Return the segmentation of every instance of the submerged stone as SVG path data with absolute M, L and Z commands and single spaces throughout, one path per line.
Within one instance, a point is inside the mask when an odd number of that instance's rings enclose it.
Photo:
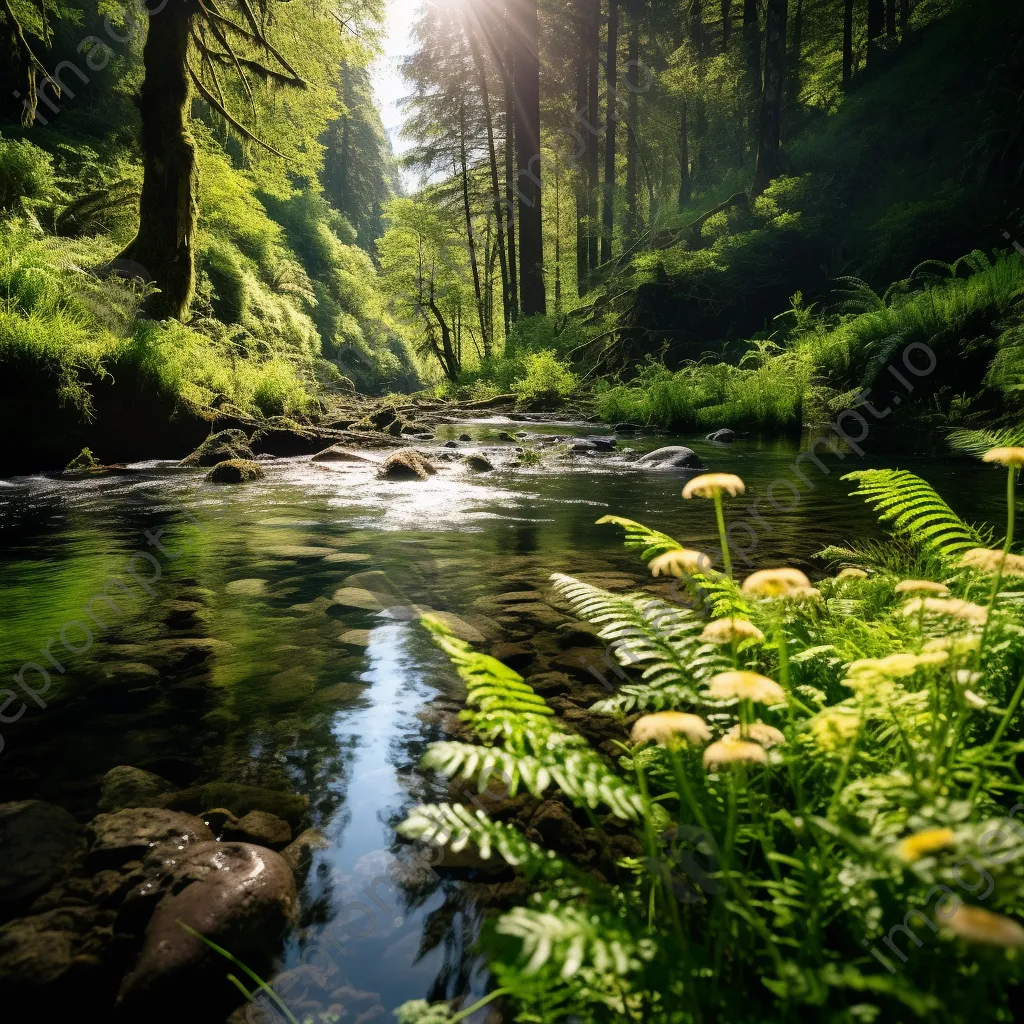
M 659 449 L 643 456 L 637 460 L 636 465 L 657 469 L 689 469 L 698 470 L 703 468 L 703 463 L 699 456 L 691 449 L 683 446 L 672 446 Z
M 56 805 L 36 800 L 0 804 L 0 905 L 23 903 L 42 893 L 65 875 L 78 855 L 84 848 L 84 829 L 69 812 Z

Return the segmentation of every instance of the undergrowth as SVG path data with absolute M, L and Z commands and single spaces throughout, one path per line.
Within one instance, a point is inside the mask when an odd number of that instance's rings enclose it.
M 562 724 L 520 675 L 427 622 L 469 688 L 463 720 L 477 739 L 435 744 L 425 757 L 429 768 L 475 781 L 483 793 L 498 775 L 507 791 L 563 801 L 587 830 L 589 860 L 580 861 L 476 810 L 452 803 L 421 806 L 400 826 L 403 836 L 503 860 L 532 880 L 533 895 L 486 926 L 481 941 L 496 983 L 488 999 L 504 996 L 518 1021 L 657 1022 L 816 1020 L 835 1022 L 937 1020 L 1012 1020 L 1015 994 L 1024 977 L 1024 835 L 1014 820 L 1024 786 L 1020 708 L 1024 685 L 1024 557 L 1013 552 L 1016 475 L 1024 449 L 1002 447 L 984 457 L 1007 468 L 1008 520 L 1005 538 L 961 521 L 933 489 L 909 472 L 869 471 L 850 477 L 893 534 L 885 559 L 855 545 L 829 553 L 843 570 L 813 587 L 798 569 L 767 570 L 741 581 L 712 567 L 729 552 L 724 518 L 721 551 L 696 552 L 640 524 L 608 517 L 668 589 L 615 596 L 563 574 L 552 577 L 554 590 L 579 618 L 596 625 L 625 680 L 590 712 L 618 726 L 620 739 L 600 750 Z M 684 495 L 715 499 L 744 491 L 739 478 L 716 474 L 691 481 Z M 420 1002 L 403 1008 L 405 1021 L 452 1019 L 453 1010 Z

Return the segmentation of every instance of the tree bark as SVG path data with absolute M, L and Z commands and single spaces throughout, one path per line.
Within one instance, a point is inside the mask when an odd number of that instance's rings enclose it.
M 528 317 L 547 313 L 543 261 L 542 183 L 540 148 L 540 26 L 536 0 L 516 0 L 518 16 L 514 24 L 513 48 L 514 60 L 516 153 L 517 157 L 517 192 L 519 200 L 519 232 L 520 284 L 523 315 Z
M 868 67 L 875 67 L 881 51 L 880 43 L 885 27 L 885 0 L 868 0 Z
M 849 92 L 852 86 L 853 68 L 853 38 L 854 16 L 854 0 L 845 0 L 844 7 L 844 21 L 842 51 L 842 79 L 844 92 Z
M 505 167 L 506 202 L 505 206 L 509 277 L 510 315 L 513 322 L 519 318 L 520 300 L 518 268 L 517 230 L 516 226 L 517 210 L 515 171 L 515 89 L 514 81 L 515 66 L 512 36 L 513 30 L 509 21 L 509 12 L 507 7 L 505 14 L 504 93 Z
M 886 0 L 886 36 L 891 40 L 895 40 L 897 33 L 897 4 L 900 0 Z
M 507 335 L 511 321 L 511 307 L 508 272 L 508 256 L 505 239 L 505 209 L 502 200 L 495 139 L 494 127 L 486 65 L 478 40 L 471 25 L 467 32 L 477 74 L 486 127 L 491 184 L 493 210 L 495 219 L 501 284 L 504 328 Z
M 588 181 L 583 159 L 587 153 L 587 141 L 589 134 L 587 124 L 589 78 L 588 73 L 588 58 L 586 45 L 579 45 L 576 72 L 576 108 L 577 114 L 575 128 L 581 128 L 580 140 L 583 150 L 577 154 L 578 170 L 575 174 L 577 294 L 583 298 L 589 287 L 589 273 L 590 269 L 588 252 L 589 234 L 587 225 L 588 209 Z M 586 39 L 587 9 L 585 4 L 578 3 L 579 29 L 581 41 Z
M 748 125 L 750 134 L 755 135 L 758 109 L 762 85 L 762 67 L 761 34 L 757 0 L 744 0 L 743 9 L 743 43 L 747 66 L 749 98 L 748 113 Z
M 599 94 L 600 68 L 600 0 L 589 0 L 589 16 L 586 31 L 586 46 L 588 70 L 588 87 L 586 124 L 587 166 L 588 265 L 591 272 L 597 269 L 599 262 L 599 239 L 598 230 L 599 216 L 598 197 L 600 158 L 600 117 Z
M 908 28 L 911 10 L 911 0 L 899 0 L 899 29 L 901 40 L 905 38 Z
M 138 234 L 118 258 L 126 272 L 151 280 L 160 290 L 146 301 L 146 313 L 156 319 L 185 319 L 195 290 L 194 246 L 198 211 L 198 172 L 195 142 L 188 128 L 192 89 L 187 67 L 190 27 L 199 8 L 193 0 L 175 0 L 150 16 L 148 35 L 143 54 L 144 78 L 137 101 L 141 120 L 143 175 Z
M 601 263 L 606 264 L 611 261 L 614 235 L 616 175 L 617 95 L 618 66 L 617 62 L 619 15 L 619 0 L 609 0 L 609 15 L 605 72 L 606 92 L 606 124 L 604 166 L 603 212 L 601 243 Z
M 722 26 L 722 49 L 724 53 L 727 49 L 731 38 L 732 23 L 731 6 L 731 0 L 721 0 Z
M 768 0 L 767 8 L 764 82 L 759 122 L 757 158 L 752 193 L 756 198 L 780 172 L 780 149 L 782 90 L 785 72 L 785 59 L 788 0 Z
M 485 358 L 491 355 L 492 342 L 487 327 L 477 252 L 470 194 L 468 160 L 466 137 L 466 121 L 465 102 L 463 97 L 459 105 L 460 176 L 469 254 L 475 299 Z
M 803 29 L 803 0 L 796 0 L 796 8 L 793 23 L 792 43 L 790 55 L 788 62 L 788 91 L 791 102 L 796 103 L 799 98 L 801 87 L 801 68 Z
M 635 244 L 639 226 L 638 197 L 638 164 L 639 160 L 638 119 L 641 8 L 635 4 L 631 13 L 628 56 L 627 84 L 629 93 L 627 120 L 626 218 L 625 225 L 626 247 L 630 248 Z
M 691 194 L 691 184 L 689 160 L 688 120 L 687 102 L 685 98 L 681 101 L 680 144 L 680 186 L 678 204 L 680 210 L 684 209 L 690 202 Z

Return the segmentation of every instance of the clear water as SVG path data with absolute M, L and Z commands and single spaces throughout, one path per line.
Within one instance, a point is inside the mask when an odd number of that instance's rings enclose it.
M 362 464 L 316 465 L 305 459 L 270 462 L 266 482 L 223 489 L 202 484 L 202 476 L 164 464 L 138 465 L 130 474 L 83 480 L 28 478 L 0 482 L 0 660 L 6 680 L 31 661 L 50 669 L 52 685 L 15 725 L 1 725 L 0 799 L 42 798 L 66 806 L 84 820 L 95 814 L 101 777 L 116 764 L 146 766 L 181 786 L 218 779 L 297 792 L 310 798 L 310 820 L 328 839 L 304 887 L 302 921 L 287 941 L 282 958 L 294 1010 L 389 1011 L 408 998 L 439 998 L 481 988 L 484 978 L 471 950 L 479 914 L 465 884 L 412 870 L 392 828 L 412 803 L 446 793 L 417 770 L 418 758 L 439 729 L 438 708 L 459 698 L 459 681 L 416 623 L 417 612 L 430 607 L 480 621 L 477 601 L 499 592 L 543 585 L 550 572 L 643 574 L 621 543 L 621 530 L 593 525 L 608 512 L 639 520 L 694 546 L 714 547 L 716 534 L 710 503 L 682 501 L 680 474 L 637 470 L 615 457 L 474 475 L 455 463 L 427 482 L 384 482 Z M 854 456 L 827 460 L 828 474 L 804 461 L 805 482 L 793 468 L 798 449 L 789 442 L 742 441 L 723 449 L 699 440 L 644 437 L 624 442 L 640 450 L 684 442 L 700 451 L 710 468 L 742 475 L 750 494 L 729 508 L 739 546 L 752 546 L 748 565 L 803 564 L 819 547 L 873 533 L 872 517 L 840 480 L 843 471 L 897 464 L 928 478 L 963 515 L 1001 523 L 1003 477 L 979 463 Z M 156 685 L 125 697 L 107 678 L 116 664 L 165 664 L 184 649 L 184 657 Z M 342 587 L 394 591 L 398 607 L 385 612 L 332 607 L 332 595 Z M 82 612 L 112 579 L 116 612 L 92 603 L 104 629 Z M 482 440 L 523 425 L 482 421 L 468 429 Z M 351 630 L 370 630 L 364 648 L 339 639 Z M 529 433 L 583 433 L 586 428 L 528 427 Z M 461 424 L 440 431 L 438 444 L 468 428 Z M 42 675 L 30 668 L 23 678 L 41 690 Z M 46 647 L 65 672 L 46 662 Z

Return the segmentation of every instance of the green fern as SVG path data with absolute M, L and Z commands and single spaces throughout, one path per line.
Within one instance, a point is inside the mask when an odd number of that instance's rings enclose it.
M 671 551 L 682 550 L 682 545 L 667 535 L 629 519 L 615 516 L 605 516 L 597 521 L 597 525 L 616 525 L 625 529 L 626 533 L 624 543 L 627 548 L 639 551 L 641 559 L 645 564 L 658 555 Z
M 985 545 L 988 539 L 979 530 L 963 521 L 929 484 L 909 471 L 878 469 L 850 473 L 842 479 L 858 483 L 854 495 L 863 497 L 879 516 L 880 521 L 887 524 L 895 536 L 906 539 L 924 554 L 945 563 L 953 562 L 966 550 Z
M 515 937 L 521 941 L 524 955 L 529 958 L 524 970 L 528 974 L 536 973 L 552 960 L 561 965 L 559 973 L 562 978 L 571 978 L 586 963 L 601 973 L 631 974 L 655 957 L 656 947 L 651 939 L 636 938 L 637 924 L 628 920 L 613 921 L 608 914 L 597 916 L 587 909 L 553 900 L 543 909 L 519 907 L 502 916 L 497 925 L 497 933 Z
M 604 804 L 619 818 L 636 821 L 643 804 L 636 787 L 622 779 L 601 753 L 591 747 L 582 736 L 564 729 L 549 708 L 520 675 L 497 660 L 474 651 L 469 644 L 454 637 L 440 620 L 426 615 L 423 620 L 438 645 L 448 654 L 468 688 L 467 709 L 460 716 L 488 746 L 446 741 L 432 745 L 423 763 L 448 775 L 474 779 L 482 793 L 493 775 L 502 776 L 514 794 L 522 783 L 532 795 L 539 797 L 553 784 L 576 806 L 595 810 Z
M 1024 425 L 999 430 L 983 429 L 968 430 L 964 429 L 951 432 L 946 439 L 954 451 L 981 458 L 990 448 L 1024 446 Z

